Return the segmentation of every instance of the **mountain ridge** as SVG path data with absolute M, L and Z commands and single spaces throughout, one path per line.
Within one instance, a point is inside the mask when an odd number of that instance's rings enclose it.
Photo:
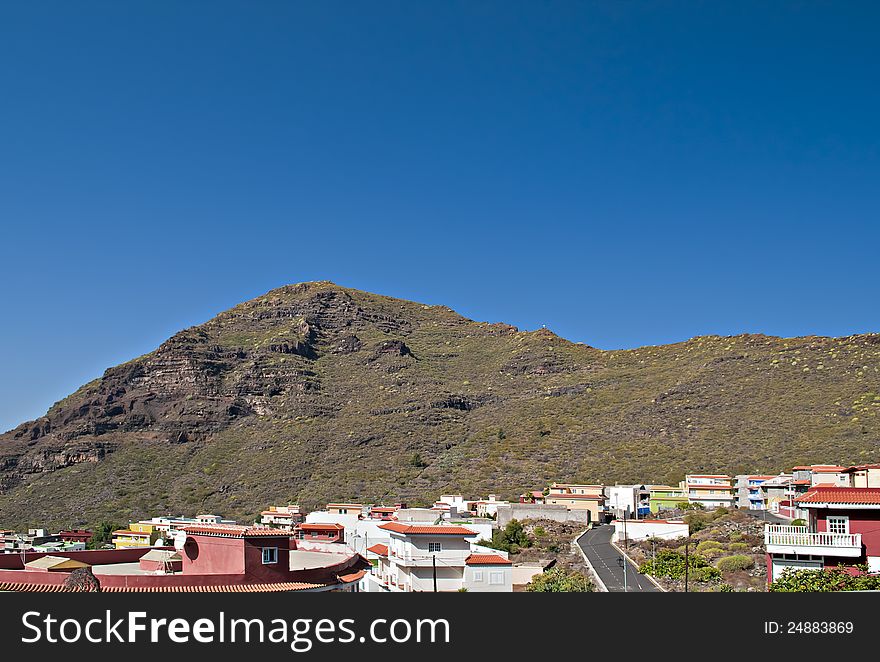
M 880 406 L 880 335 L 782 337 L 754 334 L 697 337 L 678 343 L 605 351 L 561 338 L 547 328 L 524 332 L 508 324 L 471 321 L 447 307 L 401 300 L 320 281 L 281 286 L 173 335 L 153 351 L 119 365 L 52 405 L 45 415 L 0 435 L 0 525 L 93 523 L 96 519 L 209 509 L 240 517 L 252 516 L 268 503 L 295 500 L 311 506 L 334 498 L 428 502 L 444 490 L 511 495 L 553 479 L 664 482 L 688 470 L 767 471 L 810 461 L 858 462 L 880 459 L 877 412 Z

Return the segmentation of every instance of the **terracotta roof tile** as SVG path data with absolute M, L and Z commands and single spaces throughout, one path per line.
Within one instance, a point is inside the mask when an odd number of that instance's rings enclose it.
M 493 554 L 472 554 L 464 561 L 468 565 L 512 565 L 511 561 L 499 555 Z
M 409 535 L 416 535 L 420 534 L 433 535 L 460 535 L 469 536 L 476 535 L 475 531 L 461 526 L 447 525 L 430 525 L 406 524 L 398 522 L 390 522 L 378 527 L 382 529 Z
M 233 537 L 237 538 L 250 537 L 290 537 L 292 533 L 285 531 L 271 528 L 255 527 L 251 527 L 240 525 L 222 525 L 198 524 L 181 527 L 184 532 L 193 534 L 226 537 Z
M 880 505 L 880 488 L 854 488 L 827 486 L 816 486 L 809 490 L 801 496 L 795 499 L 797 503 L 835 503 L 861 505 Z
M 331 529 L 338 530 L 344 530 L 344 526 L 338 523 L 304 523 L 297 525 L 297 528 L 303 530 L 326 530 Z
M 367 548 L 367 550 L 375 554 L 382 556 L 388 556 L 388 546 L 384 544 L 377 544 Z

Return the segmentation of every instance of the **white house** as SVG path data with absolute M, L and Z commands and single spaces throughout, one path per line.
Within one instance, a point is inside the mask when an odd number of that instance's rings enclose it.
M 511 563 L 502 552 L 480 548 L 475 553 L 473 546 L 477 533 L 471 529 L 456 525 L 430 525 L 389 522 L 379 527 L 389 533 L 388 546 L 374 545 L 369 551 L 377 556 L 378 562 L 370 579 L 384 590 L 410 592 L 452 592 L 464 589 L 476 592 L 512 592 Z
M 608 494 L 607 507 L 614 517 L 632 519 L 648 515 L 650 511 L 650 494 L 645 485 L 616 485 L 607 488 Z
M 689 528 L 683 520 L 654 520 L 627 520 L 624 524 L 623 520 L 616 520 L 614 524 L 615 530 L 612 537 L 615 542 L 621 541 L 625 538 L 631 541 L 638 541 L 652 538 L 665 539 L 673 539 L 687 536 Z
M 509 502 L 505 500 L 499 500 L 495 494 L 489 494 L 487 499 L 474 502 L 475 513 L 479 517 L 489 517 L 496 518 L 498 506 L 502 506 L 509 505 Z

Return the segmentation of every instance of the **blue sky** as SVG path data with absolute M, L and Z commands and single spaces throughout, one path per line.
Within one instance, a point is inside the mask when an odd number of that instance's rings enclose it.
M 854 2 L 504 2 L 78 2 L 5 3 L 0 10 L 0 299 L 0 429 L 31 418 L 106 368 L 151 350 L 176 331 L 284 283 L 329 279 L 344 285 L 454 308 L 469 317 L 533 328 L 545 324 L 564 337 L 607 349 L 666 343 L 704 334 L 842 335 L 880 330 L 877 284 L 880 67 L 876 4 Z

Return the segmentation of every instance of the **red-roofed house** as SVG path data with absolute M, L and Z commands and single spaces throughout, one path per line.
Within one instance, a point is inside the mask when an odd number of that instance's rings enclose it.
M 401 505 L 391 506 L 371 506 L 369 512 L 369 517 L 371 520 L 390 521 L 397 518 L 396 513 L 402 507 L 406 507 L 402 503 Z
M 808 513 L 808 524 L 804 527 L 769 525 L 765 526 L 765 541 L 768 558 L 768 582 L 777 579 L 785 567 L 804 568 L 834 567 L 840 564 L 848 565 L 867 564 L 871 572 L 880 572 L 880 488 L 841 487 L 832 485 L 816 485 L 795 499 L 796 506 Z
M 292 531 L 297 524 L 301 523 L 304 519 L 304 515 L 299 505 L 289 505 L 285 506 L 271 506 L 266 510 L 261 512 L 261 517 L 260 521 L 262 524 L 286 531 Z
M 549 486 L 549 492 L 545 497 L 545 503 L 549 505 L 564 505 L 570 510 L 585 510 L 590 512 L 590 522 L 601 522 L 604 518 L 606 512 L 604 486 L 600 485 L 570 484 L 554 483 Z
M 862 465 L 858 465 L 847 468 L 843 473 L 847 474 L 850 477 L 849 486 L 858 488 L 862 487 L 873 488 L 880 488 L 880 464 L 866 464 Z
M 512 592 L 511 563 L 502 552 L 480 548 L 475 552 L 473 546 L 478 534 L 464 526 L 393 522 L 388 522 L 379 527 L 390 535 L 388 545 L 376 545 L 369 550 L 378 556 L 378 562 L 370 579 L 383 590 L 410 592 L 452 592 L 464 589 L 477 592 Z
M 201 592 L 357 591 L 370 564 L 363 557 L 342 546 L 335 552 L 299 550 L 288 532 L 270 528 L 219 524 L 195 524 L 183 527 L 176 536 L 175 547 L 77 551 L 53 553 L 45 562 L 46 554 L 30 552 L 23 555 L 13 554 L 0 555 L 0 591 L 72 591 L 78 589 L 65 583 L 68 573 L 59 571 L 77 565 L 90 566 L 100 589 L 106 592 Z M 44 567 L 49 572 L 34 572 Z
M 326 543 L 344 543 L 344 525 L 337 523 L 302 523 L 297 525 L 294 530 L 294 535 L 296 539 L 301 540 Z

